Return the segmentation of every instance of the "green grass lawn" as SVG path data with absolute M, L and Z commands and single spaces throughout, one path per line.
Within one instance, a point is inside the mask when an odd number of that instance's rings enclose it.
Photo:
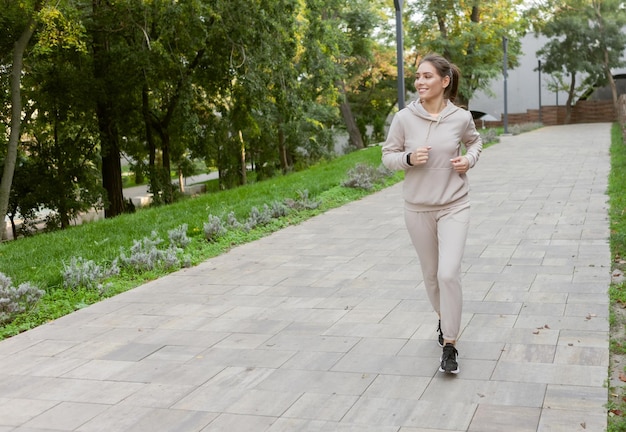
M 617 383 L 618 389 L 610 386 L 609 393 L 608 432 L 626 432 L 626 395 L 623 382 L 626 376 L 623 362 L 626 358 L 626 342 L 623 338 L 626 334 L 626 282 L 617 282 L 612 284 L 609 291 L 610 299 L 610 348 L 612 383 Z M 612 129 L 611 158 L 611 171 L 609 177 L 608 191 L 610 207 L 609 213 L 610 221 L 610 246 L 613 259 L 613 269 L 622 273 L 626 272 L 626 146 L 624 142 L 620 126 L 616 123 Z

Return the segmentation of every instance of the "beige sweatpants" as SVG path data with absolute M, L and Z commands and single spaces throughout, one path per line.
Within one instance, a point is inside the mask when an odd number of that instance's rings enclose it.
M 405 222 L 412 242 L 418 255 L 428 296 L 433 308 L 440 316 L 444 339 L 457 341 L 460 331 L 462 308 L 461 265 L 468 231 L 470 210 L 468 202 L 460 206 L 429 212 L 416 212 L 405 209 Z

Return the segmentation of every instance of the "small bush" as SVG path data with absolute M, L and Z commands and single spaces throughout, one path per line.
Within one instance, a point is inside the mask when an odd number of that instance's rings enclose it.
M 235 215 L 233 211 L 231 211 L 227 216 L 226 222 L 226 226 L 236 229 L 242 228 L 243 226 L 238 220 Z
M 535 122 L 531 122 L 529 123 L 515 124 L 511 126 L 509 132 L 515 135 L 516 135 L 536 129 L 537 129 L 543 126 L 541 123 Z
M 500 139 L 498 135 L 498 131 L 495 129 L 490 129 L 487 129 L 480 132 L 481 139 L 483 144 L 495 143 L 499 143 Z
M 111 267 L 106 268 L 97 264 L 93 261 L 85 259 L 81 257 L 72 257 L 69 264 L 63 264 L 64 268 L 62 272 L 63 282 L 63 287 L 71 289 L 76 289 L 83 287 L 90 289 L 96 289 L 101 293 L 105 292 L 107 287 L 102 284 L 102 281 L 108 278 L 119 274 L 119 268 L 117 264 L 117 260 L 112 263 Z
M 348 172 L 348 179 L 342 182 L 342 186 L 351 188 L 355 188 L 367 190 L 371 190 L 378 181 L 393 174 L 393 173 L 381 164 L 378 168 L 365 164 L 358 164 Z
M 19 314 L 32 309 L 44 294 L 44 291 L 29 283 L 23 283 L 16 287 L 12 286 L 12 279 L 0 272 L 0 325 L 11 321 Z
M 135 240 L 133 245 L 130 250 L 130 255 L 128 256 L 122 251 L 120 257 L 120 262 L 123 267 L 130 268 L 139 272 L 152 270 L 156 268 L 171 268 L 179 265 L 180 261 L 177 255 L 177 251 L 171 247 L 167 249 L 159 249 L 158 245 L 162 243 L 162 239 L 158 238 L 156 231 L 153 231 L 151 237 L 145 237 L 140 241 Z
M 212 215 L 208 215 L 208 222 L 204 224 L 204 231 L 206 240 L 210 242 L 216 241 L 220 237 L 226 234 L 227 230 L 224 226 L 222 221 L 219 217 Z
M 309 210 L 316 209 L 321 203 L 321 201 L 314 201 L 309 198 L 308 193 L 308 189 L 303 191 L 298 191 L 298 200 L 289 199 L 285 199 L 285 204 L 288 208 L 296 210 Z
M 284 204 L 278 201 L 273 201 L 271 204 L 270 212 L 272 218 L 276 218 L 277 219 L 286 216 L 289 212 L 289 211 L 288 207 Z
M 182 224 L 182 225 L 169 231 L 168 232 L 168 236 L 170 243 L 171 247 L 177 248 L 184 249 L 190 244 L 191 240 L 187 235 L 188 224 Z
M 262 212 L 256 207 L 252 207 L 248 218 L 245 224 L 245 229 L 248 231 L 258 226 L 262 226 L 268 224 L 272 219 L 270 210 L 268 206 L 264 205 Z

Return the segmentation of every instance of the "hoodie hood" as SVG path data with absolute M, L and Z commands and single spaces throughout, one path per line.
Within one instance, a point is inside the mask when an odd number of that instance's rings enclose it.
M 408 103 L 407 108 L 410 112 L 419 117 L 426 120 L 438 122 L 447 117 L 455 112 L 460 109 L 460 108 L 452 103 L 448 100 L 446 100 L 446 105 L 442 111 L 439 115 L 435 117 L 428 113 L 424 107 L 419 99 Z

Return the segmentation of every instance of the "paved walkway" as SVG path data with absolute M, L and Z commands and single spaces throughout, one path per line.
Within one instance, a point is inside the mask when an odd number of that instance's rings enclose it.
M 0 431 L 155 432 L 305 432 L 565 431 L 603 431 L 606 426 L 608 347 L 608 288 L 610 280 L 606 186 L 609 169 L 610 123 L 554 127 L 503 138 L 501 143 L 485 150 L 478 166 L 471 171 L 473 216 L 464 265 L 465 309 L 459 348 L 461 373 L 455 377 L 437 372 L 440 349 L 436 342 L 436 317 L 426 299 L 416 258 L 403 225 L 400 184 L 210 260 L 195 268 L 183 270 L 0 343 Z

